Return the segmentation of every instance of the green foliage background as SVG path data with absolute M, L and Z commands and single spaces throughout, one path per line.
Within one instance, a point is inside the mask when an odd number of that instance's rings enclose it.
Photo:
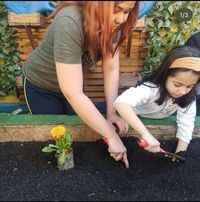
M 0 56 L 0 96 L 12 95 L 16 95 L 16 76 L 18 76 L 21 72 L 20 66 L 18 65 L 19 59 L 19 54 L 17 50 L 17 45 L 16 41 L 15 30 L 8 25 L 8 19 L 7 10 L 4 6 L 2 0 L 0 3 Z
M 174 47 L 179 45 L 183 45 L 191 35 L 195 33 L 200 31 L 200 1 L 157 1 L 154 5 L 153 9 L 151 10 L 147 16 L 147 33 L 148 31 L 147 47 L 149 51 L 149 56 L 145 60 L 144 66 L 144 70 L 139 74 L 142 76 L 149 74 L 156 69 L 161 62 L 167 51 Z M 179 9 L 184 9 L 182 8 L 187 8 L 193 11 L 193 18 L 189 21 L 178 22 L 177 13 Z
M 3 97 L 8 95 L 12 95 L 17 96 L 16 77 L 18 76 L 22 73 L 21 68 L 19 65 L 19 60 L 20 60 L 17 41 L 17 35 L 16 37 L 17 32 L 13 28 L 9 26 L 8 21 L 8 11 L 6 7 L 4 6 L 4 2 L 0 0 L 0 97 Z M 58 3 L 58 1 L 50 1 L 50 4 L 55 7 Z

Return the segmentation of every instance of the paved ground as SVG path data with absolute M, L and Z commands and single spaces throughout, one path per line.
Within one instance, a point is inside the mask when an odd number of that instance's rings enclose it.
M 126 170 L 121 162 L 116 162 L 108 156 L 107 147 L 101 140 L 95 142 L 83 143 L 77 142 L 73 143 L 75 168 L 67 171 L 59 171 L 56 166 L 54 154 L 41 153 L 41 148 L 47 144 L 47 142 L 36 142 L 22 143 L 18 142 L 4 143 L 0 143 L 0 201 L 62 201 L 66 200 L 73 201 L 103 201 L 107 200 L 120 201 L 142 201 L 146 200 L 155 201 L 173 200 L 186 201 L 200 201 L 200 139 L 194 139 L 190 145 L 189 156 L 186 163 L 178 163 L 172 162 L 167 158 L 146 152 L 137 146 L 135 138 L 130 138 L 124 138 L 123 140 L 127 147 L 130 164 L 130 168 Z M 162 141 L 162 146 L 166 149 L 173 149 L 176 143 L 172 141 Z

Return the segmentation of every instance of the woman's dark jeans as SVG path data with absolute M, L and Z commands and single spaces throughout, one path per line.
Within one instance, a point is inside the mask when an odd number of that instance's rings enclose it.
M 58 93 L 47 90 L 36 86 L 31 83 L 26 79 L 25 78 L 24 85 L 24 92 L 26 100 L 27 105 L 31 114 L 59 114 L 76 115 L 76 114 L 62 93 Z M 106 104 L 107 103 L 104 102 L 100 103 L 96 103 L 95 105 L 99 111 L 103 114 L 106 114 Z

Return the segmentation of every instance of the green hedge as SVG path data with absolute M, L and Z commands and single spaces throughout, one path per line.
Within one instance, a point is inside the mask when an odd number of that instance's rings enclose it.
M 0 96 L 15 95 L 16 95 L 16 76 L 20 75 L 21 71 L 21 69 L 19 65 L 18 66 L 19 60 L 19 54 L 17 50 L 17 46 L 16 39 L 15 30 L 8 25 L 8 15 L 7 10 L 4 6 L 3 2 L 0 2 L 0 54 Z
M 144 66 L 144 71 L 141 72 L 141 76 L 148 74 L 155 70 L 161 62 L 167 51 L 174 47 L 179 45 L 183 45 L 188 38 L 193 34 L 200 31 L 200 1 L 157 1 L 153 8 L 147 16 L 147 33 L 148 31 L 147 47 L 149 51 L 149 56 L 146 58 Z M 191 10 L 193 15 L 192 14 L 192 19 L 188 21 L 184 21 L 180 22 L 177 16 L 181 8 L 182 9 L 186 9 L 186 8 Z

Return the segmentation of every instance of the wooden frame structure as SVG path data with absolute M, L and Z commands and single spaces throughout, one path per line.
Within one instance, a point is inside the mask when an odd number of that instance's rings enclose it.
M 147 19 L 143 18 L 138 21 L 136 27 L 132 32 L 128 39 L 124 43 L 120 51 L 120 77 L 119 92 L 124 89 L 124 87 L 130 86 L 134 84 L 134 77 L 139 71 L 143 69 L 144 60 L 147 55 L 147 49 L 145 48 L 147 36 L 146 29 L 146 20 Z M 28 56 L 41 42 L 47 32 L 48 26 L 53 20 L 46 17 L 46 18 L 40 14 L 36 13 L 30 14 L 22 14 L 18 15 L 11 12 L 8 17 L 9 21 L 9 25 L 16 28 L 18 33 L 17 35 L 18 41 L 18 48 L 20 55 L 20 66 L 22 67 Z M 88 96 L 94 102 L 103 102 L 105 99 L 103 85 L 102 63 L 98 62 L 94 67 L 90 69 L 84 77 L 84 88 L 85 92 Z M 18 77 L 17 79 L 18 95 L 20 100 L 24 103 L 24 98 L 22 85 L 22 77 Z

